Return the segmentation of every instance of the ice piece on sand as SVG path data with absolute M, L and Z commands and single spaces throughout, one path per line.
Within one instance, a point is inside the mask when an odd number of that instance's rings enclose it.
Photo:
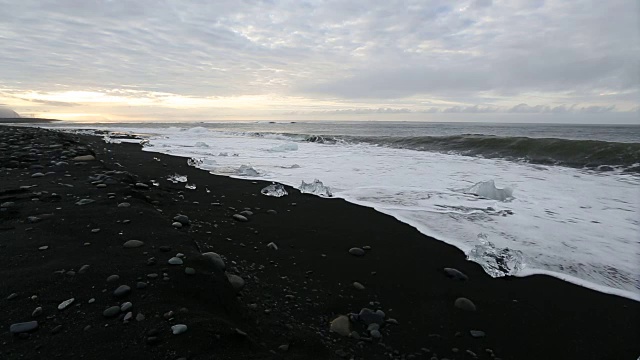
M 490 181 L 479 182 L 470 187 L 462 190 L 465 193 L 474 194 L 480 197 L 501 201 L 505 201 L 513 198 L 513 190 L 507 187 L 502 189 L 496 188 L 495 184 L 493 180 L 488 180 Z
M 262 189 L 261 192 L 263 195 L 276 197 L 280 197 L 284 196 L 288 194 L 286 190 L 283 185 L 275 183 L 272 184 Z
M 308 193 L 328 197 L 333 197 L 329 187 L 324 186 L 320 180 L 316 179 L 311 183 L 305 183 L 303 180 L 299 188 L 301 193 Z
M 191 158 L 187 160 L 187 164 L 190 166 L 197 167 L 203 163 L 203 159 L 197 158 Z
M 180 175 L 176 173 L 173 175 L 171 175 L 167 177 L 167 180 L 172 182 L 175 183 L 183 183 L 187 182 L 187 176 L 183 175 Z
M 486 235 L 481 233 L 477 237 L 479 243 L 467 253 L 467 259 L 480 264 L 487 273 L 493 277 L 500 277 L 508 275 L 514 275 L 525 267 L 524 257 L 521 251 L 506 248 L 500 249 L 488 240 Z
M 238 175 L 245 176 L 260 176 L 260 173 L 256 170 L 250 166 L 245 165 L 241 165 L 237 170 L 236 172 Z
M 195 184 L 185 184 L 185 188 L 192 190 L 195 190 L 197 188 Z

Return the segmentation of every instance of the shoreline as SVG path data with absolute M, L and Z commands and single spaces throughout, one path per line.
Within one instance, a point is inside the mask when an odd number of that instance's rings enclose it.
M 418 230 L 376 210 L 338 199 L 329 201 L 288 188 L 289 196 L 271 199 L 258 193 L 268 182 L 216 176 L 187 165 L 183 158 L 144 151 L 136 144 L 105 144 L 100 137 L 70 135 L 33 128 L 29 130 L 0 127 L 2 144 L 8 134 L 27 133 L 26 141 L 38 144 L 44 137 L 75 145 L 88 143 L 97 160 L 93 163 L 52 167 L 42 160 L 44 172 L 54 173 L 33 179 L 32 162 L 9 171 L 2 165 L 0 188 L 9 189 L 23 183 L 36 184 L 38 192 L 55 190 L 63 196 L 49 208 L 54 218 L 29 224 L 26 219 L 42 209 L 27 197 L 16 202 L 21 210 L 12 218 L 2 218 L 2 227 L 8 224 L 15 228 L 1 231 L 3 251 L 6 265 L 23 258 L 15 267 L 2 269 L 2 276 L 26 270 L 34 282 L 46 287 L 50 274 L 40 274 L 41 268 L 79 256 L 120 270 L 120 277 L 140 278 L 146 272 L 166 268 L 169 280 L 148 281 L 149 292 L 134 290 L 129 297 L 136 307 L 141 303 L 148 320 L 124 325 L 116 319 L 103 319 L 101 307 L 89 306 L 83 298 L 93 295 L 102 306 L 115 302 L 101 292 L 110 270 L 101 270 L 100 277 L 82 284 L 95 286 L 86 288 L 62 275 L 59 289 L 46 288 L 55 293 L 69 288 L 88 293 L 69 311 L 49 310 L 55 319 L 43 319 L 44 326 L 25 340 L 7 333 L 9 323 L 31 318 L 32 300 L 11 299 L 11 310 L 2 312 L 3 335 L 12 357 L 21 351 L 46 359 L 45 354 L 30 353 L 31 342 L 47 343 L 40 350 L 50 356 L 70 341 L 81 342 L 78 353 L 89 355 L 97 349 L 120 348 L 133 359 L 153 354 L 159 358 L 206 358 L 211 355 L 221 358 L 345 358 L 435 358 L 570 359 L 634 358 L 640 354 L 638 319 L 640 304 L 631 300 L 601 293 L 547 276 L 491 278 L 477 264 L 466 261 L 464 254 L 455 247 L 421 234 Z M 358 340 L 329 333 L 329 322 L 339 315 L 357 311 L 366 306 L 382 309 L 399 323 L 387 322 L 382 328 L 382 340 Z M 208 281 L 198 276 L 205 266 L 197 256 L 205 250 L 216 251 L 225 257 L 230 272 L 240 275 L 247 282 L 237 296 L 221 274 L 205 270 Z M 85 179 L 87 174 L 106 171 L 126 171 L 127 183 L 107 184 L 103 190 Z M 89 246 L 58 253 L 50 250 L 38 251 L 37 243 L 74 243 L 78 236 L 98 238 Z M 171 307 L 190 329 L 185 335 L 171 335 L 163 314 Z M 135 236 L 140 237 L 148 254 L 132 253 L 121 258 L 121 240 Z M 2 288 L 2 294 L 31 295 L 30 285 L 13 277 Z M 67 195 L 77 191 L 98 201 L 80 215 Z M 184 266 L 174 267 L 165 263 L 178 250 L 186 256 L 185 264 L 199 271 L 194 279 L 183 275 Z M 63 233 L 39 231 L 38 227 L 56 227 L 56 218 L 73 216 L 83 217 Z M 198 187 L 193 191 L 165 180 L 168 174 L 186 174 Z M 465 312 L 453 307 L 455 299 L 466 296 L 476 304 L 477 311 Z M 445 267 L 457 268 L 469 277 L 469 281 L 453 281 L 442 272 Z M 192 225 L 177 230 L 170 225 L 177 212 L 188 215 Z M 158 344 L 148 344 L 149 326 L 144 322 L 153 322 L 163 335 Z M 95 323 L 95 334 L 76 323 L 81 314 Z M 238 222 L 231 217 L 247 207 L 252 209 L 247 222 Z M 347 251 L 352 247 L 372 246 L 363 257 L 355 257 Z M 49 257 L 44 263 L 32 262 L 23 255 L 28 248 L 31 255 Z M 121 211 L 130 211 L 131 224 L 116 223 Z M 42 307 L 56 305 L 66 298 L 59 293 Z M 46 323 L 62 323 L 61 333 L 49 334 L 56 327 Z M 113 190 L 118 201 L 109 201 L 103 196 Z M 99 226 L 102 230 L 91 236 L 88 226 Z M 188 312 L 179 312 L 180 304 L 189 301 Z M 158 259 L 158 265 L 147 265 L 149 255 Z M 58 185 L 75 177 L 72 188 Z M 131 207 L 123 210 L 116 205 L 127 200 Z M 105 342 L 94 348 L 88 337 Z M 364 285 L 364 290 L 353 289 L 354 280 Z M 483 338 L 470 335 L 471 330 L 484 332 Z M 359 323 L 353 323 L 354 330 L 365 334 Z M 266 247 L 271 241 L 277 244 L 278 251 Z M 175 286 L 185 286 L 184 293 L 174 292 Z M 104 264 L 105 255 L 117 256 L 107 259 L 115 264 Z M 169 253 L 158 249 L 171 243 Z M 19 239 L 26 243 L 18 247 L 12 243 Z M 104 216 L 83 218 L 91 212 Z M 147 184 L 147 188 L 135 188 L 138 182 Z M 275 216 L 265 213 L 266 209 L 276 210 Z M 214 308 L 205 305 L 218 298 Z M 150 184 L 152 179 L 160 183 L 157 188 Z M 96 248 L 101 244 L 109 244 L 105 250 Z M 214 329 L 206 325 L 217 319 Z M 24 231 L 31 226 L 27 240 Z M 210 282 L 203 289 L 202 280 Z

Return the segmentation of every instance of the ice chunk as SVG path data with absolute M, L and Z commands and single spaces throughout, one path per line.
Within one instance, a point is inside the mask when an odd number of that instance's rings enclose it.
M 172 182 L 175 183 L 183 183 L 187 182 L 187 176 L 181 175 L 180 175 L 176 173 L 176 174 L 168 176 L 167 180 Z
M 481 182 L 475 184 L 469 188 L 463 189 L 463 192 L 470 194 L 474 194 L 481 197 L 500 201 L 504 201 L 508 200 L 513 199 L 513 190 L 507 187 L 502 189 L 496 188 L 495 184 L 493 180 Z
M 140 145 L 142 145 L 144 147 L 148 147 L 152 146 L 149 140 L 147 139 L 145 139 L 140 141 Z
M 220 156 L 226 156 L 224 157 L 228 156 L 228 153 L 226 152 L 221 152 L 217 155 Z
M 104 134 L 103 139 L 105 142 L 106 143 L 120 144 L 122 141 L 120 139 L 112 138 L 108 135 L 105 135 Z
M 203 159 L 199 158 L 191 158 L 187 160 L 188 165 L 190 166 L 197 167 L 203 163 Z
M 209 148 L 209 145 L 203 142 L 197 142 L 193 145 L 196 147 L 205 148 Z
M 298 145 L 294 143 L 288 143 L 280 145 L 271 148 L 269 151 L 273 152 L 277 152 L 294 151 L 298 150 Z
M 272 184 L 266 187 L 261 190 L 261 194 L 268 196 L 279 197 L 281 197 L 289 194 L 287 192 L 283 185 L 275 183 Z
M 246 176 L 260 176 L 260 173 L 256 170 L 250 166 L 245 165 L 241 165 L 236 171 L 237 175 Z
M 196 189 L 196 185 L 194 184 L 185 184 L 185 188 L 192 190 L 195 190 Z
M 317 195 L 321 196 L 332 197 L 332 194 L 329 187 L 324 186 L 320 180 L 316 179 L 311 183 L 305 183 L 303 180 L 299 188 L 301 193 L 308 193 Z
M 488 240 L 487 235 L 482 233 L 477 235 L 478 244 L 467 253 L 467 259 L 480 264 L 487 273 L 493 277 L 500 277 L 510 275 L 515 275 L 525 267 L 524 257 L 521 251 L 506 248 L 500 249 Z

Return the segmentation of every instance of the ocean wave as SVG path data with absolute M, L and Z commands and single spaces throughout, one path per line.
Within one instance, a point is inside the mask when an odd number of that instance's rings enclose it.
M 610 171 L 617 167 L 629 172 L 640 173 L 640 143 L 622 143 L 593 140 L 574 140 L 551 138 L 505 137 L 469 134 L 463 135 L 437 137 L 433 136 L 405 137 L 353 137 L 349 140 L 378 145 L 424 151 L 453 152 L 462 155 L 525 161 L 533 164 L 556 165 L 605 171 Z

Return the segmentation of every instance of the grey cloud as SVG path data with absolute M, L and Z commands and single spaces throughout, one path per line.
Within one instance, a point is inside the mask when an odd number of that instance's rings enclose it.
M 640 42 L 638 31 L 638 3 L 626 0 L 536 1 L 494 2 L 490 0 L 469 0 L 453 4 L 446 0 L 373 2 L 365 0 L 312 2 L 289 0 L 248 2 L 232 0 L 211 1 L 151 0 L 90 1 L 78 0 L 0 0 L 0 7 L 7 16 L 0 16 L 0 64 L 0 87 L 40 91 L 73 90 L 107 91 L 125 88 L 200 96 L 223 96 L 272 94 L 342 102 L 346 110 L 365 105 L 373 109 L 390 99 L 404 100 L 392 104 L 417 103 L 426 98 L 445 99 L 458 104 L 489 103 L 542 94 L 548 98 L 559 95 L 569 103 L 594 104 L 638 104 L 640 77 L 637 65 Z M 522 107 L 513 109 L 513 113 L 603 112 L 585 104 L 583 110 L 554 105 L 543 109 Z M 499 111 L 490 107 L 463 105 L 460 109 L 451 108 L 449 112 L 477 113 Z M 433 108 L 423 111 L 411 108 L 415 112 L 446 111 Z M 601 93 L 611 94 L 602 100 Z
M 343 109 L 329 110 L 307 111 L 301 111 L 287 112 L 286 115 L 311 114 L 332 114 L 336 115 L 367 114 L 405 114 L 413 112 L 409 109 L 405 108 L 363 108 L 359 109 L 357 108 L 355 109 Z
M 443 113 L 493 113 L 501 111 L 498 107 L 490 106 L 485 106 L 475 105 L 473 106 L 459 106 L 449 107 L 442 110 Z

